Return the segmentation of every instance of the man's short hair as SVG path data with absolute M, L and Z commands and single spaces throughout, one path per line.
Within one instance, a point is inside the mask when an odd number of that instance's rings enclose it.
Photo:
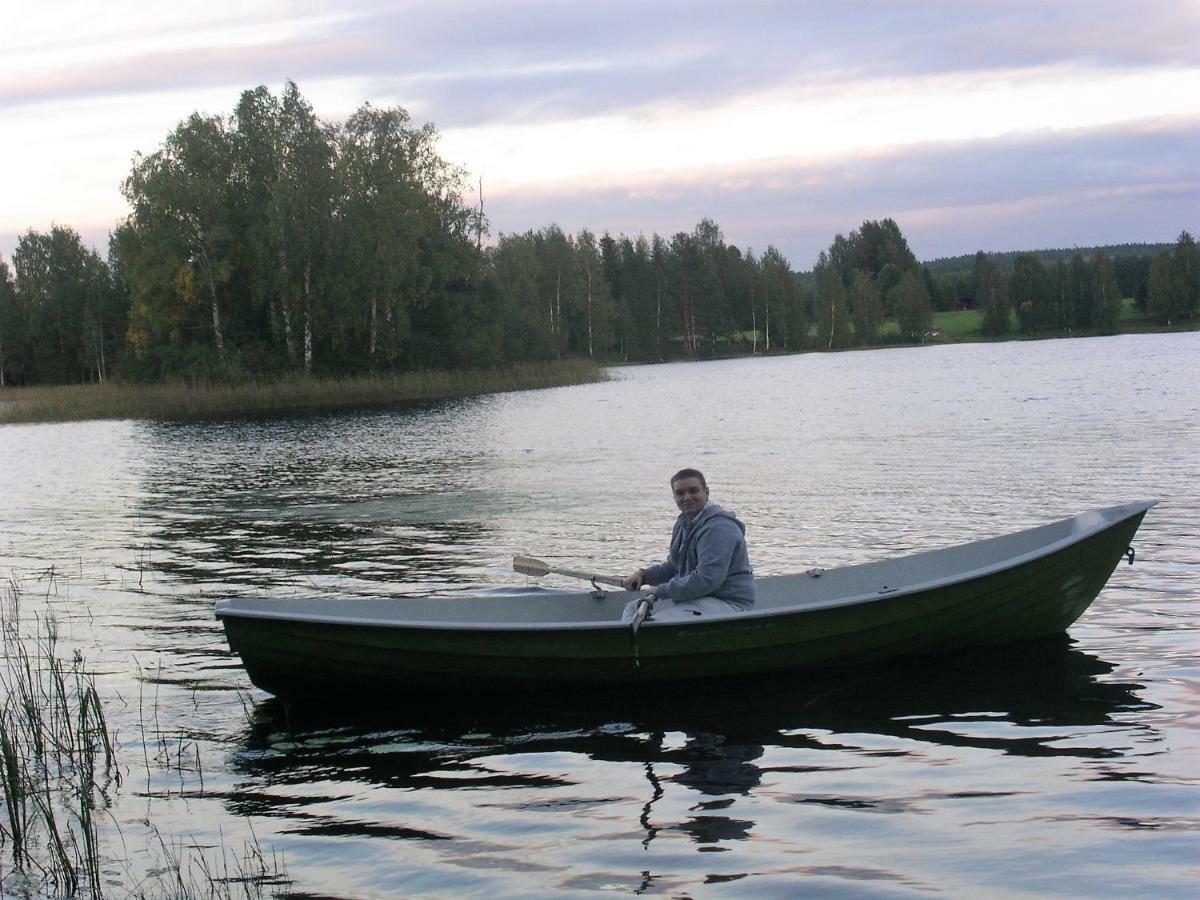
M 703 488 L 707 491 L 707 484 L 704 475 L 698 470 L 694 468 L 684 468 L 675 473 L 669 481 L 672 486 L 677 482 L 684 479 L 695 478 L 699 479 Z

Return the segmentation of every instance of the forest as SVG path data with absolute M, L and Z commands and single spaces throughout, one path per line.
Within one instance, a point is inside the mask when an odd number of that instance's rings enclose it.
M 483 207 L 468 200 L 467 174 L 438 156 L 436 128 L 415 125 L 405 110 L 364 105 L 344 122 L 322 122 L 293 82 L 276 95 L 261 86 L 244 92 L 230 116 L 189 115 L 150 154 L 139 155 L 121 188 L 132 212 L 111 234 L 104 258 L 65 225 L 21 236 L 10 263 L 0 258 L 0 385 L 104 381 L 213 383 L 300 373 L 327 376 L 483 368 L 577 357 L 603 362 L 681 359 L 925 342 L 936 310 L 979 309 L 984 338 L 1114 333 L 1127 297 L 1148 318 L 1164 327 L 1193 327 L 1200 316 L 1200 251 L 1188 231 L 1168 246 L 997 254 L 921 265 L 894 220 L 867 221 L 847 235 L 836 235 L 811 271 L 797 272 L 778 248 L 742 249 L 727 242 L 718 224 L 708 219 L 672 236 L 569 234 L 553 224 L 523 233 L 490 235 Z

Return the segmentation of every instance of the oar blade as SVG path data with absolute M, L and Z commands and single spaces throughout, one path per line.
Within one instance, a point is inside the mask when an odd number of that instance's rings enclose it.
M 515 572 L 540 577 L 550 574 L 550 566 L 545 562 L 538 559 L 526 556 L 515 556 L 513 559 L 513 568 Z

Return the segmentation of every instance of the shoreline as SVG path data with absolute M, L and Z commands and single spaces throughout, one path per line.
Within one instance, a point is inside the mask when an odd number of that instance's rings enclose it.
M 501 393 L 594 383 L 611 379 L 610 370 L 667 363 L 766 358 L 822 353 L 838 353 L 969 344 L 1074 340 L 1125 335 L 1186 333 L 1200 330 L 1200 322 L 1157 327 L 1139 319 L 1126 319 L 1123 330 L 1113 333 L 1043 333 L 987 338 L 969 330 L 951 329 L 919 343 L 889 341 L 870 345 L 780 351 L 731 353 L 695 358 L 682 357 L 650 361 L 615 360 L 602 363 L 579 359 L 516 365 L 494 370 L 421 371 L 379 376 L 326 377 L 293 375 L 275 379 L 254 379 L 226 384 L 191 385 L 181 382 L 147 384 L 116 382 L 0 388 L 0 426 L 89 420 L 206 421 L 246 418 L 317 415 L 350 410 L 382 409 Z M 977 318 L 975 311 L 939 314 Z
M 1000 337 L 985 337 L 976 330 L 953 330 L 933 335 L 920 342 L 889 340 L 872 344 L 859 343 L 834 347 L 817 347 L 809 346 L 799 350 L 777 350 L 750 352 L 736 352 L 696 357 L 675 357 L 656 360 L 614 360 L 605 364 L 609 369 L 645 365 L 743 359 L 762 359 L 813 354 L 830 354 L 986 344 L 1029 343 L 1057 340 L 1081 340 L 1110 337 L 1190 333 L 1200 331 L 1200 320 L 1181 323 L 1168 326 L 1150 322 L 1146 319 L 1129 317 L 1123 321 L 1123 329 L 1113 332 L 1078 331 L 1074 333 L 1044 331 L 1026 334 L 1015 331 Z M 979 318 L 976 311 L 935 312 L 936 317 L 953 316 Z
M 99 420 L 198 421 L 295 415 L 305 416 L 357 409 L 382 409 L 501 393 L 594 383 L 610 379 L 606 366 L 574 359 L 548 363 L 511 366 L 496 370 L 422 371 L 393 375 L 344 378 L 295 376 L 272 380 L 251 380 L 229 384 L 189 385 L 181 382 L 154 384 L 116 382 L 0 388 L 0 425 Z

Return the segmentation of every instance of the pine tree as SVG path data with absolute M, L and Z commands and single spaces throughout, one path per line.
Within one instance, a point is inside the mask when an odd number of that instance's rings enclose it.
M 856 271 L 849 293 L 849 303 L 854 326 L 855 337 L 859 343 L 870 345 L 876 343 L 883 320 L 883 309 L 882 298 L 873 278 L 866 271 Z
M 1187 288 L 1182 269 L 1178 264 L 1175 255 L 1168 251 L 1163 251 L 1156 256 L 1150 268 L 1147 308 L 1150 316 L 1163 322 L 1169 326 L 1178 321 L 1185 313 L 1187 306 Z
M 1101 251 L 1095 257 L 1092 264 L 1093 274 L 1092 295 L 1094 304 L 1093 317 L 1093 325 L 1100 333 L 1113 334 L 1117 332 L 1123 300 L 1118 285 L 1112 259 Z
M 1001 337 L 1009 332 L 1011 321 L 1008 287 L 998 266 L 983 253 L 979 253 L 976 258 L 975 272 L 976 298 L 977 303 L 982 312 L 981 333 L 987 337 Z
M 1051 316 L 1048 274 L 1039 257 L 1031 253 L 1022 253 L 1015 258 L 1009 289 L 1010 301 L 1016 312 L 1020 330 L 1025 334 L 1034 334 L 1048 326 Z
M 895 289 L 897 318 L 901 336 L 907 340 L 923 342 L 925 336 L 932 326 L 933 314 L 929 297 L 918 274 L 910 271 L 904 274 Z

